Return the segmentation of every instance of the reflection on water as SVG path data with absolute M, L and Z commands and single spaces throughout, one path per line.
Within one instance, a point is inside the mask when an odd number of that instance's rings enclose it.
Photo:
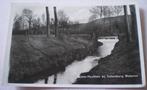
M 92 68 L 97 65 L 98 61 L 96 60 L 99 60 L 99 57 L 90 56 L 86 57 L 83 61 L 76 61 L 71 64 L 72 65 L 67 66 L 65 72 L 63 73 L 58 74 L 58 76 L 57 83 L 62 84 L 69 84 L 74 83 L 77 78 L 79 77 L 82 72 L 88 72 Z
M 71 64 L 66 67 L 64 72 L 61 73 L 61 72 L 57 74 L 57 84 L 71 84 L 75 82 L 78 77 L 79 77 L 81 73 L 87 72 L 89 71 L 98 64 L 98 60 L 102 57 L 104 57 L 110 54 L 111 54 L 111 52 L 114 47 L 114 46 L 118 40 L 117 38 L 113 39 L 99 39 L 97 40 L 103 43 L 103 45 L 99 47 L 98 48 L 99 55 L 97 56 L 88 56 L 83 60 L 79 61 L 75 61 Z M 48 78 L 48 84 L 53 84 L 54 75 L 53 75 L 49 77 Z M 38 80 L 40 81 L 36 82 L 37 83 L 42 84 L 40 83 L 44 84 L 45 80 Z
M 76 79 L 80 76 L 81 73 L 90 71 L 92 68 L 98 64 L 98 59 L 99 61 L 100 57 L 93 56 L 89 56 L 87 57 L 83 60 L 79 61 L 75 61 L 71 64 L 67 66 L 64 72 L 60 73 L 57 74 L 57 84 L 70 84 L 74 83 Z M 53 75 L 49 77 L 48 80 L 48 84 L 52 84 L 53 83 L 54 75 Z M 44 80 L 40 80 L 36 83 L 42 84 L 41 83 L 43 84 L 45 82 Z

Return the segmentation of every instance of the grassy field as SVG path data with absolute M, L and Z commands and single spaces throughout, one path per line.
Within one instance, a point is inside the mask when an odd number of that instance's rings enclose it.
M 75 60 L 80 60 L 86 56 L 91 54 L 94 52 L 95 48 L 94 46 L 93 48 L 93 42 L 79 37 L 74 37 L 66 36 L 66 35 L 61 38 L 50 37 L 48 38 L 44 35 L 31 35 L 29 36 L 29 40 L 26 40 L 26 37 L 23 35 L 13 35 L 12 38 L 11 51 L 10 56 L 11 54 L 10 61 L 10 65 L 9 82 L 12 83 L 32 83 L 40 79 L 43 79 L 47 77 L 60 71 L 64 71 L 65 67 L 71 63 Z

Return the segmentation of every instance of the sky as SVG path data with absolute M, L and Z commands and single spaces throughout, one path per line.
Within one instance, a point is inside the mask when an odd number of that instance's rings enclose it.
M 89 11 L 90 8 L 93 8 L 91 7 L 84 7 L 86 6 L 82 7 L 72 7 L 74 6 L 70 7 L 60 7 L 62 6 L 58 7 L 57 5 L 56 9 L 57 7 L 57 13 L 59 10 L 63 10 L 67 16 L 68 16 L 70 21 L 77 21 L 81 23 L 85 23 L 88 22 L 90 16 L 92 15 Z M 29 9 L 33 11 L 34 17 L 39 17 L 37 16 L 41 17 L 43 13 L 44 14 L 46 15 L 45 8 L 45 6 L 21 6 L 17 5 L 19 6 L 15 6 L 13 10 L 14 18 L 16 14 L 21 15 L 22 13 L 22 11 L 24 8 Z M 53 7 L 49 7 L 49 11 L 51 19 L 52 18 L 54 18 Z
M 89 12 L 90 9 L 94 7 L 95 6 L 67 6 L 69 7 L 65 6 L 56 6 L 57 10 L 58 13 L 59 10 L 63 10 L 65 13 L 69 18 L 69 20 L 73 22 L 78 21 L 80 23 L 87 23 L 89 21 L 89 17 L 93 14 Z M 14 16 L 13 16 L 14 18 L 16 14 L 20 15 L 22 14 L 22 10 L 26 8 L 27 9 L 29 9 L 33 11 L 34 18 L 40 17 L 41 19 L 42 14 L 46 15 L 45 8 L 45 4 L 44 6 L 42 5 L 23 5 L 19 4 L 18 6 L 18 4 L 14 6 L 12 11 Z M 53 8 L 53 6 L 48 6 L 49 8 L 50 17 L 53 18 L 54 18 L 54 14 L 53 11 L 54 13 Z

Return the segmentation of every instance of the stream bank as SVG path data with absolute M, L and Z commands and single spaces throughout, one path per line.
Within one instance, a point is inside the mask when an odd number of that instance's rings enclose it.
M 81 73 L 89 72 L 91 69 L 97 65 L 98 65 L 98 63 L 99 59 L 106 56 L 111 54 L 111 52 L 113 49 L 115 45 L 118 41 L 118 37 L 117 36 L 113 36 L 116 38 L 108 37 L 104 37 L 97 40 L 99 43 L 99 41 L 103 43 L 103 45 L 102 46 L 98 46 L 97 49 L 97 53 L 95 55 L 91 56 L 87 56 L 82 60 L 78 61 L 76 60 L 67 66 L 65 67 L 65 71 L 61 72 L 58 72 L 55 77 L 55 75 L 49 76 L 46 80 L 44 79 L 40 80 L 34 83 L 37 84 L 44 84 L 46 81 L 46 84 L 54 84 L 55 79 L 56 77 L 56 84 L 71 84 L 75 82 L 77 78 L 79 78 Z
M 111 54 L 103 58 L 102 58 L 98 61 L 99 65 L 96 66 L 88 72 L 80 74 L 80 78 L 78 78 L 74 84 L 137 84 L 141 83 L 141 77 L 140 73 L 141 73 L 140 65 L 139 50 L 138 45 L 134 42 L 127 43 L 125 39 L 121 38 L 117 44 L 115 46 Z
M 95 46 L 92 41 L 90 41 L 77 37 L 76 38 L 72 37 L 64 37 L 63 40 L 60 40 L 53 37 L 47 38 L 46 37 L 42 35 L 42 36 L 35 35 L 31 36 L 29 41 L 26 41 L 24 36 L 22 35 L 16 35 L 11 39 L 13 40 L 11 48 L 11 57 L 12 57 L 10 61 L 11 63 L 10 67 L 9 80 L 8 82 L 11 83 L 33 83 L 39 80 L 47 78 L 52 75 L 64 71 L 66 66 L 70 64 L 76 60 L 82 60 L 87 56 L 91 55 L 96 52 L 96 48 L 102 45 L 102 43 L 101 42 L 97 42 Z

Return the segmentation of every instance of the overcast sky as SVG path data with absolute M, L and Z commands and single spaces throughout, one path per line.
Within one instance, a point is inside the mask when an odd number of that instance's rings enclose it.
M 74 7 L 75 6 L 67 6 L 69 7 L 61 6 L 56 6 L 57 10 L 58 13 L 59 10 L 63 10 L 67 16 L 68 16 L 70 21 L 78 21 L 80 23 L 87 23 L 89 19 L 89 17 L 93 14 L 88 11 L 93 7 L 95 6 L 80 6 L 82 7 L 78 6 Z M 17 5 L 19 4 L 15 5 L 13 8 L 13 12 L 12 10 L 14 16 L 13 16 L 14 18 L 16 14 L 22 15 L 20 14 L 22 14 L 22 10 L 26 8 L 27 9 L 29 9 L 33 11 L 34 18 L 37 17 L 41 17 L 43 13 L 44 14 L 46 15 L 45 8 L 46 7 L 42 5 L 42 6 L 37 5 L 33 6 L 35 5 L 31 5 L 27 6 L 29 5 L 23 5 L 21 4 Z M 53 6 L 48 6 L 49 8 L 50 17 L 53 18 L 54 18 L 54 14 L 53 11 L 54 13 L 53 8 Z
M 64 11 L 67 16 L 68 16 L 70 21 L 79 21 L 80 23 L 84 23 L 88 22 L 90 15 L 91 17 L 91 12 L 90 14 L 89 9 L 93 7 L 56 7 L 57 9 L 57 11 L 62 10 Z M 32 10 L 34 15 L 36 15 L 33 17 L 37 17 L 37 16 L 41 17 L 43 13 L 44 15 L 45 13 L 45 6 L 15 6 L 14 10 L 13 11 L 14 15 L 18 14 L 21 15 L 22 11 L 24 8 Z M 51 19 L 52 18 L 54 18 L 53 9 L 53 7 L 49 7 L 49 11 Z

